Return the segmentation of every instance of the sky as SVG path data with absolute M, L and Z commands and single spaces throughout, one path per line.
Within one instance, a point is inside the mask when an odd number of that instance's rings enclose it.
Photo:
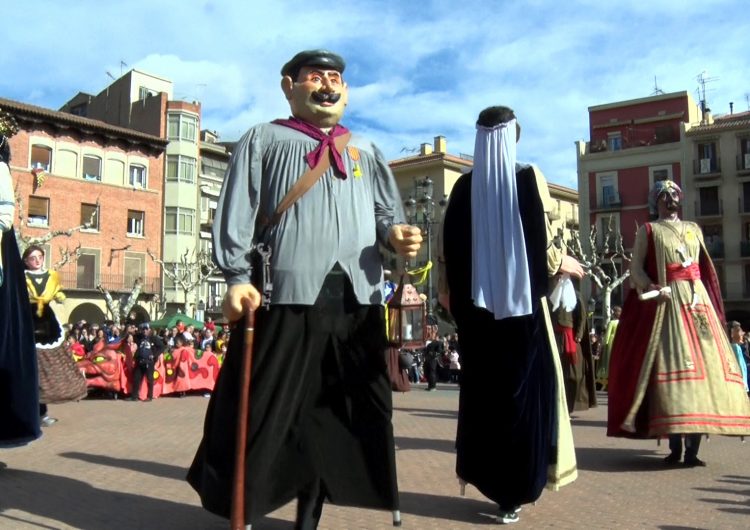
M 351 91 L 343 125 L 374 140 L 389 160 L 416 154 L 421 143 L 432 143 L 434 136 L 446 136 L 449 154 L 472 154 L 477 116 L 488 105 L 505 105 L 514 109 L 523 130 L 518 147 L 519 160 L 536 163 L 551 182 L 576 188 L 576 140 L 588 140 L 588 106 L 650 96 L 658 89 L 666 93 L 686 90 L 698 102 L 699 75 L 705 79 L 706 99 L 715 116 L 728 113 L 731 101 L 735 112 L 750 110 L 750 17 L 744 0 L 626 0 L 615 2 L 596 0 L 546 1 L 448 0 L 341 0 L 327 3 L 293 0 L 134 0 L 104 3 L 97 0 L 12 0 L 2 10 L 4 46 L 0 48 L 0 96 L 56 110 L 80 91 L 98 95 L 115 78 L 133 68 L 174 81 L 174 98 L 202 102 L 202 128 L 216 130 L 224 141 L 236 140 L 252 125 L 290 114 L 279 85 L 281 66 L 300 50 L 327 47 L 343 56 L 347 64 L 344 77 Z

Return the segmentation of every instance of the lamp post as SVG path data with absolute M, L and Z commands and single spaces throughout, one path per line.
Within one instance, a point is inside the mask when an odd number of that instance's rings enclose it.
M 412 225 L 420 227 L 425 235 L 427 244 L 427 259 L 432 263 L 432 241 L 433 227 L 439 223 L 448 201 L 448 196 L 444 195 L 438 203 L 439 210 L 433 199 L 433 180 L 427 176 L 421 179 L 415 177 L 414 184 L 414 195 L 410 196 L 404 203 L 408 222 Z M 428 315 L 432 315 L 433 306 L 432 302 L 433 294 L 433 286 L 431 269 L 427 274 L 428 283 L 427 290 L 427 305 Z

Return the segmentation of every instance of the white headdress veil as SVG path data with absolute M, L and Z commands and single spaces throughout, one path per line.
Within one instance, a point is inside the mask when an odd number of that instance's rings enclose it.
M 515 173 L 516 163 L 516 119 L 491 127 L 477 125 L 471 193 L 472 219 L 472 297 L 476 306 L 490 310 L 497 319 L 531 314 L 532 310 L 530 281 L 523 229 L 518 202 Z

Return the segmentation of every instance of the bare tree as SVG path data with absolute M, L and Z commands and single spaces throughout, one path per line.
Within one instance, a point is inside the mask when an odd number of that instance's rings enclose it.
M 95 287 L 104 296 L 107 308 L 113 321 L 119 323 L 125 320 L 130 311 L 137 301 L 142 289 L 143 283 L 142 278 L 137 278 L 129 292 L 125 292 L 115 300 L 109 290 L 99 284 Z
M 577 258 L 582 264 L 586 270 L 587 275 L 595 285 L 602 309 L 602 328 L 606 329 L 611 317 L 611 293 L 622 284 L 630 275 L 629 265 L 633 255 L 624 249 L 622 233 L 613 226 L 613 217 L 610 216 L 606 225 L 600 241 L 596 224 L 592 227 L 588 239 L 588 252 L 583 249 L 578 231 L 571 231 L 571 237 L 566 244 L 569 253 Z M 591 297 L 595 297 L 593 291 Z
M 167 263 L 160 259 L 149 250 L 147 252 L 151 259 L 160 266 L 164 276 L 170 279 L 176 287 L 180 289 L 184 293 L 183 313 L 187 315 L 188 300 L 190 294 L 206 282 L 218 269 L 216 265 L 213 261 L 210 253 L 195 249 L 191 251 L 187 249 L 180 257 L 178 262 Z

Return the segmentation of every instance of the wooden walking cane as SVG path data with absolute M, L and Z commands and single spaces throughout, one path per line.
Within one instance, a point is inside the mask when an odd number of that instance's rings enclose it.
M 244 312 L 244 344 L 240 378 L 240 391 L 237 417 L 234 477 L 232 496 L 230 525 L 232 530 L 245 530 L 245 462 L 247 439 L 247 432 L 249 420 L 249 404 L 251 385 L 252 359 L 255 321 L 255 311 L 250 309 L 249 303 L 244 302 L 243 306 Z
M 235 443 L 235 461 L 230 520 L 231 530 L 245 530 L 245 483 L 247 436 L 250 419 L 249 409 L 251 389 L 252 362 L 254 339 L 255 311 L 251 309 L 249 300 L 243 300 L 243 308 L 244 312 L 243 327 L 244 343 L 240 377 L 239 396 Z M 272 286 L 270 272 L 270 246 L 259 244 L 254 249 L 261 262 L 255 264 L 259 278 L 256 284 L 259 288 L 261 295 L 261 307 L 267 309 L 270 304 Z

